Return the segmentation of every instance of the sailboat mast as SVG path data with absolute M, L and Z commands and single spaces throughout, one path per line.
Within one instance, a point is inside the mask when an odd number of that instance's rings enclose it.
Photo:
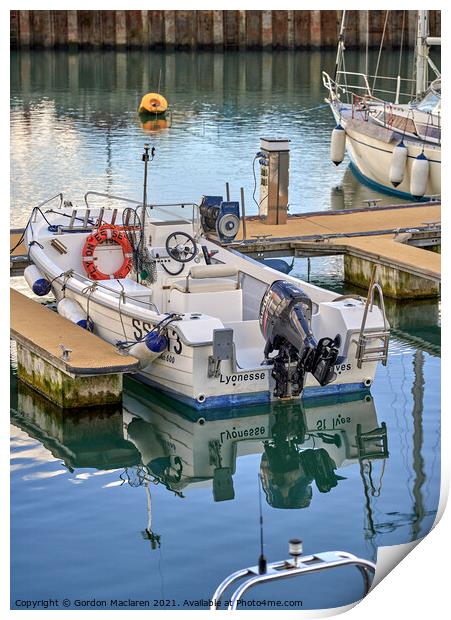
M 417 96 L 425 92 L 427 88 L 428 64 L 429 47 L 427 41 L 429 34 L 429 20 L 428 11 L 418 11 L 417 37 L 416 54 L 416 92 Z
M 341 70 L 342 59 L 344 52 L 345 47 L 344 46 L 344 38 L 346 18 L 346 10 L 343 10 L 342 14 L 341 25 L 338 39 L 338 43 L 336 59 L 334 76 L 334 80 L 336 80 L 338 71 Z

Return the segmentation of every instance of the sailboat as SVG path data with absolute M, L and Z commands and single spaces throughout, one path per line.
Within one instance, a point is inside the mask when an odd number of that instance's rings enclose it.
M 407 199 L 424 200 L 439 199 L 441 192 L 441 75 L 429 54 L 430 46 L 442 44 L 440 37 L 429 37 L 428 11 L 418 11 L 417 33 L 413 74 L 410 78 L 379 76 L 378 70 L 388 15 L 387 11 L 375 75 L 368 75 L 368 59 L 365 73 L 347 71 L 345 64 L 346 11 L 343 11 L 335 68 L 333 77 L 323 70 L 323 82 L 329 93 L 326 99 L 337 122 L 331 140 L 331 159 L 337 165 L 342 162 L 346 151 L 350 159 L 352 170 L 361 181 L 374 188 Z M 395 84 L 392 90 L 385 88 L 386 83 Z M 434 79 L 429 79 L 430 72 Z

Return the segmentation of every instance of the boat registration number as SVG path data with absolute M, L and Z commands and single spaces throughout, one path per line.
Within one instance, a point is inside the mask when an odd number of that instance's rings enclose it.
M 140 340 L 144 336 L 152 330 L 153 326 L 150 322 L 143 322 L 138 319 L 134 318 L 132 320 L 132 325 L 134 329 L 133 334 L 136 340 Z M 177 355 L 182 354 L 183 346 L 178 334 L 173 330 L 168 330 L 168 351 Z

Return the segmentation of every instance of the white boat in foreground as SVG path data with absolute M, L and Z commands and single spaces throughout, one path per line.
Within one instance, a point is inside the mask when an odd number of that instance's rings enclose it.
M 26 229 L 25 238 L 32 264 L 24 274 L 35 293 L 46 294 L 52 291 L 61 314 L 140 359 L 139 379 L 199 409 L 244 403 L 258 403 L 280 398 L 295 398 L 368 389 L 373 381 L 378 361 L 386 364 L 389 332 L 380 287 L 372 286 L 367 300 L 357 296 L 343 296 L 282 274 L 235 251 L 231 251 L 206 238 L 202 230 L 197 205 L 147 205 L 134 201 L 91 192 L 85 195 L 87 209 L 74 208 L 60 197 L 61 207 L 44 211 L 35 207 Z M 105 201 L 106 207 L 92 208 L 87 201 L 94 197 Z M 372 302 L 375 290 L 379 292 L 382 310 Z M 113 207 L 117 202 L 134 205 L 119 209 Z

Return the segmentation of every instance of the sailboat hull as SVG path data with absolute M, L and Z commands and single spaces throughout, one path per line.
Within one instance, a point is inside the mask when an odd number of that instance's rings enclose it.
M 346 150 L 351 162 L 352 169 L 358 178 L 364 183 L 376 189 L 401 198 L 418 200 L 418 197 L 410 194 L 412 165 L 417 156 L 423 153 L 429 161 L 429 174 L 425 196 L 420 199 L 427 200 L 439 197 L 441 193 L 441 149 L 439 145 L 424 144 L 420 141 L 405 139 L 405 144 L 408 149 L 407 164 L 402 182 L 396 188 L 390 183 L 389 176 L 394 149 L 403 136 L 387 142 L 370 135 L 371 131 L 359 132 L 351 121 L 339 116 L 336 109 L 332 108 L 336 121 L 341 123 L 346 132 Z M 372 123 L 365 123 L 370 130 Z

